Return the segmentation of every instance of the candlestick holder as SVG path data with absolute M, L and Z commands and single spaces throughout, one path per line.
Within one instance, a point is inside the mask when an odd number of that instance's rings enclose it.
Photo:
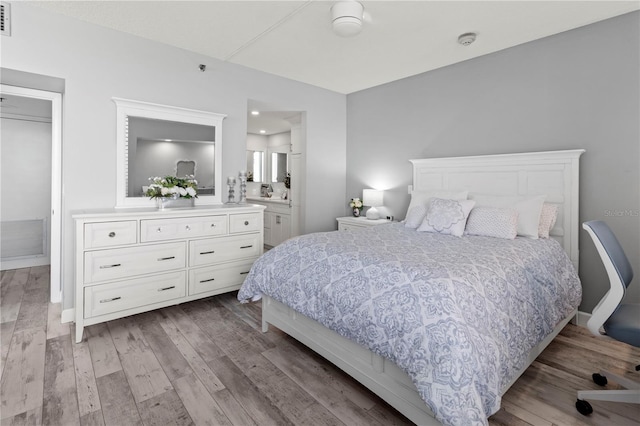
M 240 170 L 239 174 L 239 178 L 238 178 L 240 185 L 240 191 L 238 204 L 246 204 L 246 197 L 247 177 L 246 172 Z
M 235 204 L 235 186 L 236 182 L 234 177 L 229 177 L 227 181 L 228 189 L 228 199 L 226 203 L 224 204 Z

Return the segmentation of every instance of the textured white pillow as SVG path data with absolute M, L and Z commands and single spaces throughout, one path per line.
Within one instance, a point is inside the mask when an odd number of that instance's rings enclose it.
M 518 215 L 518 211 L 511 208 L 475 207 L 470 212 L 466 225 L 465 234 L 494 237 L 508 239 L 513 239 L 517 236 Z
M 475 204 L 474 200 L 456 200 L 437 198 L 432 198 L 429 203 L 426 215 L 422 223 L 417 230 L 420 232 L 432 232 L 457 236 L 459 237 L 463 235 L 469 213 Z
M 542 195 L 529 197 L 517 196 L 500 196 L 492 195 L 474 194 L 469 197 L 477 202 L 476 206 L 488 207 L 515 208 L 518 212 L 518 226 L 517 235 L 528 237 L 534 239 L 538 239 L 538 231 L 540 216 L 543 204 L 547 195 Z
M 463 200 L 467 199 L 468 191 L 449 191 L 436 190 L 432 191 L 412 191 L 410 204 L 408 208 L 405 220 L 405 226 L 414 229 L 420 226 L 426 214 L 428 201 L 435 197 L 445 199 Z
M 558 207 L 559 206 L 547 203 L 544 203 L 542 207 L 539 224 L 538 234 L 540 238 L 549 238 L 551 229 L 553 228 L 557 219 L 558 211 Z

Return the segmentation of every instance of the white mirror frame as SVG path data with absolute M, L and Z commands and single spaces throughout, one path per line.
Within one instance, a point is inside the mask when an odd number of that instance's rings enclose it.
M 224 184 L 222 180 L 222 123 L 226 115 L 216 113 L 130 100 L 112 97 L 117 109 L 116 138 L 117 145 L 116 152 L 117 156 L 116 167 L 116 208 L 137 207 L 155 207 L 155 201 L 145 197 L 127 197 L 128 151 L 128 116 L 163 120 L 211 126 L 215 126 L 215 146 L 214 169 L 215 194 L 198 196 L 195 201 L 195 205 L 205 205 L 222 204 L 222 195 Z

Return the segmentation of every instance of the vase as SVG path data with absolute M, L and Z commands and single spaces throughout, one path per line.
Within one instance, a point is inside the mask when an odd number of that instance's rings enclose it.
M 156 203 L 157 207 L 162 210 L 172 208 L 189 208 L 194 206 L 194 198 L 188 198 L 180 197 L 177 195 L 173 195 L 169 197 L 156 197 Z
M 360 209 L 356 208 L 354 208 L 353 211 L 353 216 L 356 217 L 360 217 Z

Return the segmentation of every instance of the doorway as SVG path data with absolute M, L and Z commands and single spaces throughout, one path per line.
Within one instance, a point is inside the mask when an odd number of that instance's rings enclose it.
M 253 188 L 253 194 L 261 194 L 260 187 L 266 187 L 267 194 L 270 190 L 277 198 L 284 193 L 289 202 L 290 226 L 286 234 L 292 237 L 304 232 L 304 218 L 305 176 L 304 159 L 306 148 L 306 112 L 273 104 L 253 100 L 249 100 L 247 111 L 247 169 L 251 174 L 251 186 L 248 186 L 247 196 L 252 193 L 248 189 Z
M 3 99 L 0 110 L 2 123 L 2 215 L 0 219 L 3 230 L 15 231 L 3 235 L 3 249 L 1 269 L 12 269 L 50 263 L 50 302 L 59 303 L 62 299 L 61 267 L 62 263 L 61 237 L 62 233 L 62 170 L 61 165 L 62 131 L 62 95 L 59 93 L 0 84 L 0 95 Z M 36 175 L 45 169 L 44 176 Z

